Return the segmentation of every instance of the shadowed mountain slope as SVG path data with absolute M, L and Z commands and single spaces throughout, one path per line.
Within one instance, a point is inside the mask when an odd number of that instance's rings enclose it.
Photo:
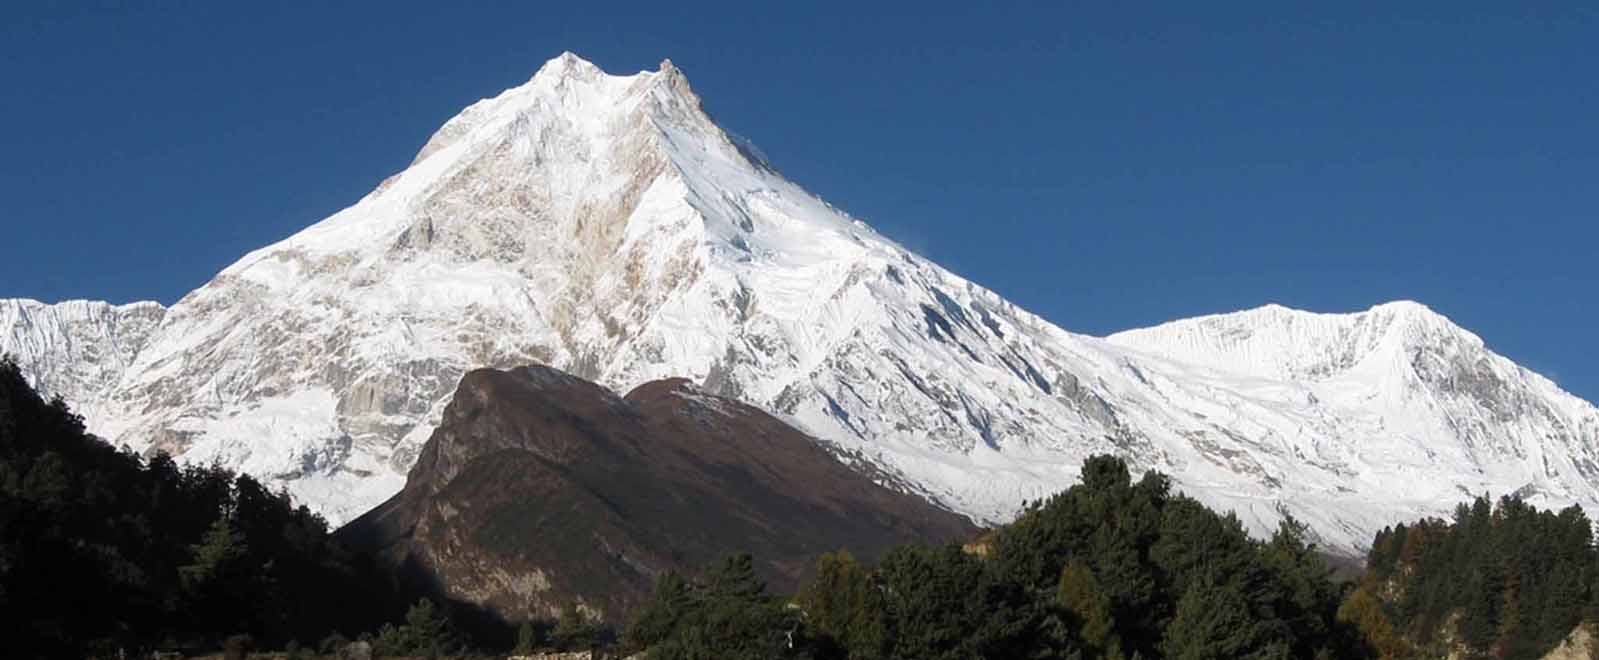
M 778 590 L 791 589 L 818 554 L 843 548 L 871 557 L 898 543 L 966 538 L 976 531 L 969 521 L 913 496 L 888 490 L 842 462 L 816 441 L 757 408 L 705 393 L 685 380 L 652 381 L 621 397 L 597 385 L 545 366 L 501 370 L 483 369 L 467 373 L 398 495 L 339 531 L 346 540 L 371 549 L 452 599 L 478 604 L 510 620 L 551 616 L 571 600 L 612 620 L 645 595 L 661 569 L 700 567 L 728 552 L 747 551 L 759 559 L 761 572 Z

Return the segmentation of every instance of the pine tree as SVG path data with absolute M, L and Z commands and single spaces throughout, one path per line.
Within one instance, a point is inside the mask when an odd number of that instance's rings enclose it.
M 762 660 L 804 656 L 806 642 L 798 613 L 764 594 L 764 587 L 754 575 L 752 561 L 748 555 L 737 555 L 727 558 L 705 573 L 704 583 L 682 588 L 675 579 L 663 577 L 657 587 L 666 587 L 669 591 L 652 596 L 649 611 L 636 622 L 630 642 L 648 644 L 650 657 L 655 660 L 694 660 L 703 658 Z M 663 621 L 671 621 L 665 633 L 650 635 L 645 629 L 660 629 Z M 652 642 L 646 638 L 659 637 Z
M 1111 603 L 1102 591 L 1091 569 L 1081 559 L 1068 564 L 1062 573 L 1058 594 L 1061 606 L 1075 617 L 1082 639 L 1095 649 L 1106 650 L 1120 649 L 1120 642 L 1115 636 L 1113 620 L 1110 613 Z
M 1373 594 L 1368 586 L 1363 586 L 1351 592 L 1337 612 L 1337 620 L 1355 627 L 1368 647 L 1384 660 L 1394 660 L 1413 657 L 1415 653 L 1410 645 L 1394 628 L 1390 620 L 1383 612 L 1381 601 Z
M 587 617 L 575 603 L 570 602 L 563 606 L 556 625 L 551 634 L 552 641 L 559 650 L 568 651 L 579 651 L 592 649 L 598 642 L 598 626 Z
M 1218 660 L 1246 658 L 1264 660 L 1288 659 L 1292 654 L 1287 641 L 1275 634 L 1273 623 L 1255 612 L 1236 583 L 1220 584 L 1216 579 L 1201 579 L 1195 581 L 1178 602 L 1175 616 L 1167 628 L 1160 646 L 1164 656 L 1170 660 Z
M 718 599 L 729 598 L 739 600 L 751 601 L 761 598 L 765 591 L 765 584 L 756 576 L 752 556 L 746 552 L 726 556 L 708 576 L 709 591 L 712 598 Z
M 443 654 L 455 651 L 458 646 L 457 637 L 449 621 L 443 613 L 437 609 L 431 600 L 425 598 L 420 600 L 406 613 L 406 626 L 410 628 L 420 650 L 434 654 Z
M 1502 593 L 1503 584 L 1499 577 L 1497 568 L 1491 557 L 1480 560 L 1465 582 L 1459 627 L 1462 640 L 1472 649 L 1486 652 L 1499 638 L 1503 600 Z
M 517 655 L 527 655 L 532 653 L 537 647 L 539 642 L 538 637 L 538 631 L 532 622 L 523 622 L 518 629 L 517 643 L 512 652 Z
M 58 511 L 68 505 L 68 500 L 75 490 L 66 459 L 54 451 L 47 451 L 32 463 L 22 480 L 21 491 L 23 496 L 37 503 L 47 510 Z
M 382 655 L 420 655 L 432 658 L 457 653 L 463 645 L 448 618 L 428 598 L 421 598 L 406 611 L 404 626 L 385 624 L 380 630 L 374 648 Z
M 824 554 L 818 561 L 816 575 L 801 591 L 795 601 L 805 613 L 805 620 L 812 633 L 835 644 L 852 659 L 869 660 L 886 657 L 890 643 L 882 596 L 869 573 L 845 550 L 835 554 Z
M 1086 460 L 1081 470 L 1083 486 L 1090 491 L 1112 492 L 1127 488 L 1131 485 L 1131 477 L 1126 463 L 1120 459 L 1109 455 L 1097 455 Z
M 652 595 L 637 611 L 627 633 L 628 643 L 640 648 L 646 648 L 668 638 L 677 626 L 695 607 L 693 585 L 679 573 L 669 570 L 658 575 Z
M 226 516 L 219 516 L 211 525 L 200 543 L 192 546 L 193 562 L 178 569 L 189 610 L 193 611 L 206 630 L 224 634 L 242 632 L 248 629 L 248 613 L 254 592 L 246 562 L 248 547 Z
M 939 660 L 980 656 L 980 636 L 986 620 L 995 614 L 983 598 L 986 590 L 983 564 L 954 546 L 935 548 L 908 546 L 895 549 L 883 558 L 879 570 L 884 586 L 886 609 L 894 623 L 894 657 Z

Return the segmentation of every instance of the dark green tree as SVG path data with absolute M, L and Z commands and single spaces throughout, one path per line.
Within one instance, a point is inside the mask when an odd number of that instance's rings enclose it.
M 512 652 L 517 655 L 528 655 L 534 652 L 540 644 L 540 638 L 538 628 L 531 622 L 524 622 L 518 627 L 517 642 Z
M 250 614 L 253 609 L 252 600 L 257 594 L 255 568 L 247 561 L 248 549 L 244 540 L 234 529 L 230 521 L 224 515 L 214 521 L 199 544 L 193 545 L 193 562 L 178 569 L 188 608 L 206 623 L 210 629 L 221 632 L 233 631 L 242 632 L 250 629 Z
M 809 632 L 823 645 L 850 658 L 860 660 L 875 660 L 887 657 L 892 642 L 883 594 L 873 576 L 846 551 L 823 555 L 818 561 L 815 577 L 799 592 L 795 602 L 804 613 Z
M 406 612 L 403 625 L 385 624 L 380 630 L 374 645 L 374 651 L 381 655 L 398 656 L 419 656 L 434 658 L 456 654 L 462 650 L 461 640 L 447 617 L 430 599 L 422 598 L 415 602 Z
M 1235 583 L 1222 583 L 1218 580 L 1195 580 L 1178 602 L 1175 616 L 1166 629 L 1161 645 L 1164 657 L 1170 660 L 1285 659 L 1293 657 L 1290 646 L 1274 622 L 1254 611 L 1241 586 Z
M 628 643 L 640 649 L 648 648 L 657 644 L 669 637 L 681 621 L 698 607 L 694 585 L 679 572 L 668 570 L 657 576 L 654 589 L 649 599 L 637 609 L 626 635 Z
M 735 555 L 726 558 L 704 574 L 702 581 L 696 584 L 685 584 L 677 578 L 664 576 L 657 581 L 657 592 L 637 619 L 628 636 L 633 643 L 647 646 L 649 657 L 659 660 L 686 660 L 704 658 L 726 658 L 732 660 L 759 660 L 809 657 L 810 649 L 798 611 L 765 594 L 763 583 L 755 576 L 749 555 Z
M 1120 654 L 1121 643 L 1115 629 L 1111 613 L 1111 602 L 1103 592 L 1091 569 L 1085 562 L 1078 560 L 1067 565 L 1061 576 L 1059 591 L 1060 604 L 1071 616 L 1072 622 L 1078 627 L 1080 636 L 1090 649 L 1107 654 Z
M 713 599 L 725 599 L 751 601 L 763 598 L 765 591 L 765 584 L 755 573 L 753 559 L 749 553 L 737 553 L 726 557 L 707 575 L 708 595 Z
M 593 649 L 599 642 L 599 627 L 574 603 L 568 602 L 562 609 L 551 635 L 552 642 L 560 651 L 579 651 Z

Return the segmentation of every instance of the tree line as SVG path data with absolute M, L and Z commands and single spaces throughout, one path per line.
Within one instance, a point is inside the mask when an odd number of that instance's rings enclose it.
M 630 626 L 625 641 L 659 659 L 718 658 L 919 659 L 1044 658 L 1360 658 L 1374 655 L 1356 626 L 1336 616 L 1345 593 L 1298 523 L 1286 522 L 1269 541 L 1252 540 L 1235 516 L 1217 514 L 1192 499 L 1172 492 L 1166 477 L 1150 472 L 1134 483 L 1123 460 L 1101 455 L 1084 464 L 1081 484 L 1026 508 L 1017 520 L 974 545 L 910 545 L 891 551 L 870 568 L 843 552 L 822 557 L 813 576 L 792 601 L 767 595 L 747 569 L 747 557 L 733 557 L 696 580 L 667 572 Z
M 1086 461 L 1080 485 L 1027 507 L 1017 520 L 970 545 L 900 546 L 869 567 L 844 552 L 822 556 L 812 577 L 792 599 L 769 596 L 743 567 L 748 560 L 730 560 L 695 579 L 667 572 L 624 636 L 626 650 L 648 649 L 650 658 L 793 658 L 882 660 L 998 658 L 1213 659 L 1236 658 L 1533 659 L 1545 657 L 1579 627 L 1599 621 L 1599 556 L 1590 522 L 1580 507 L 1542 511 L 1511 495 L 1493 504 L 1484 496 L 1457 507 L 1452 521 L 1429 519 L 1387 528 L 1374 535 L 1364 573 L 1354 583 L 1336 578 L 1299 523 L 1288 519 L 1268 541 L 1251 539 L 1235 516 L 1213 512 L 1189 497 L 1172 493 L 1166 477 L 1152 471 L 1133 483 L 1124 461 L 1103 455 Z

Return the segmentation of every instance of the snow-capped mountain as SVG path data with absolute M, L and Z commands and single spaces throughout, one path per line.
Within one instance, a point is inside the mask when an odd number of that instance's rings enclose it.
M 783 178 L 753 149 L 715 126 L 677 68 L 613 77 L 569 53 L 547 63 L 525 84 L 470 106 L 438 130 L 411 164 L 354 205 L 276 244 L 247 255 L 164 312 L 153 306 L 128 322 L 70 330 L 0 315 L 0 351 L 15 351 L 45 389 L 85 403 L 91 429 L 116 441 L 237 467 L 282 485 L 336 522 L 351 519 L 396 491 L 461 375 L 471 368 L 546 363 L 622 392 L 648 380 L 687 376 L 711 391 L 765 407 L 895 476 L 897 483 L 986 522 L 1006 519 L 1022 502 L 1068 486 L 1085 456 L 1110 451 L 1172 475 L 1178 486 L 1266 531 L 1287 511 L 1310 522 L 1336 547 L 1353 549 L 1382 524 L 1445 511 L 1467 493 L 1520 491 L 1542 504 L 1580 503 L 1599 513 L 1596 409 L 1485 349 L 1480 340 L 1417 304 L 1397 303 L 1350 315 L 1317 315 L 1273 307 L 1097 338 L 1067 332 L 908 251 Z M 50 307 L 27 317 L 73 315 Z

